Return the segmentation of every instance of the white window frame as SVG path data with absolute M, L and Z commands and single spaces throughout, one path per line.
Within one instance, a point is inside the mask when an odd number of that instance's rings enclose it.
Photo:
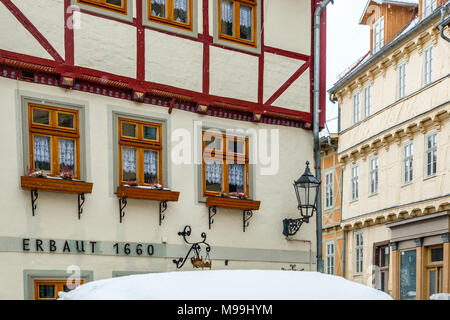
M 334 205 L 334 172 L 332 171 L 327 171 L 329 172 L 325 172 L 324 176 L 325 178 L 325 188 L 324 197 L 325 195 L 324 204 L 324 209 L 329 209 L 333 207 Z
M 379 158 L 378 156 L 374 156 L 370 158 L 369 165 L 369 195 L 374 195 L 378 193 L 379 177 Z
M 398 65 L 398 98 L 401 99 L 405 97 L 406 95 L 406 62 L 403 62 Z
M 402 147 L 403 158 L 402 171 L 402 177 L 403 185 L 406 185 L 411 184 L 414 178 L 414 145 L 413 140 L 409 141 L 405 142 Z M 407 173 L 406 171 L 408 166 L 409 169 Z
M 384 45 L 384 16 L 383 16 L 374 23 L 373 28 L 373 52 L 374 54 L 381 50 L 381 49 Z
M 326 258 L 326 273 L 332 275 L 336 274 L 335 273 L 335 245 L 334 241 L 330 241 L 326 243 L 325 247 L 326 251 L 325 250 Z M 331 251 L 330 249 L 331 247 Z
M 423 53 L 424 58 L 423 67 L 423 86 L 425 86 L 432 82 L 432 73 L 433 53 L 433 45 L 430 45 L 424 49 L 424 55 Z
M 355 238 L 354 236 L 355 244 L 355 270 L 354 275 L 358 275 L 362 274 L 363 270 L 363 266 L 364 252 L 363 248 L 364 244 L 364 236 L 363 231 L 357 231 L 359 232 L 355 232 Z
M 438 142 L 437 131 L 432 131 L 434 132 L 428 133 L 425 137 L 425 144 L 424 148 L 425 150 L 424 155 L 425 153 L 424 166 L 424 174 L 425 178 L 428 178 L 436 176 L 437 172 L 438 156 L 437 150 L 438 152 Z M 428 142 L 431 137 L 433 145 L 433 140 L 435 140 L 435 144 L 430 147 L 428 147 Z M 435 170 L 437 170 L 433 172 L 433 165 L 434 161 L 436 163 Z M 428 160 L 428 156 L 431 152 L 431 163 Z M 428 168 L 431 165 L 431 173 L 429 173 Z
M 353 124 L 355 124 L 359 122 L 360 120 L 360 91 L 357 91 L 353 96 Z
M 351 166 L 351 201 L 357 201 L 359 197 L 359 166 L 358 164 Z
M 422 0 L 422 18 L 426 18 L 427 17 L 435 10 L 437 5 L 436 0 Z
M 370 84 L 365 87 L 364 88 L 364 118 L 366 118 L 370 116 L 371 98 L 371 86 Z

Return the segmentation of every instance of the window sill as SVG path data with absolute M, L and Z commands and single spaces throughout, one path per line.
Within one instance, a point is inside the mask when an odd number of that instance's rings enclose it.
M 73 194 L 81 194 L 92 193 L 93 183 L 86 182 L 78 180 L 67 180 L 59 178 L 41 177 L 35 177 L 21 176 L 21 185 L 22 189 L 27 190 L 37 190 L 42 191 L 62 193 Z
M 374 197 L 378 195 L 378 192 L 374 192 L 376 193 L 369 194 L 368 198 Z
M 413 181 L 410 182 L 404 183 L 403 183 L 401 187 L 402 188 L 409 186 L 413 184 Z
M 232 198 L 215 196 L 208 196 L 206 199 L 206 205 L 208 208 L 212 207 L 216 207 L 229 209 L 242 210 L 242 211 L 259 210 L 260 206 L 260 201 L 251 200 L 245 199 Z
M 171 201 L 176 202 L 178 201 L 180 192 L 174 192 L 176 191 L 154 189 L 141 187 L 133 187 L 119 186 L 117 189 L 117 197 L 120 198 L 128 197 L 128 198 L 145 200 L 166 201 Z
M 437 177 L 437 174 L 432 174 L 434 175 L 426 176 L 424 177 L 423 181 L 424 181 Z

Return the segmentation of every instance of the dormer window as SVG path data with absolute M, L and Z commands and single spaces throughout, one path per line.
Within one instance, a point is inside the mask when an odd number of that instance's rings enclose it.
M 374 54 L 381 50 L 381 49 L 384 45 L 384 17 L 381 17 L 373 26 L 373 52 Z
M 436 8 L 436 0 L 422 0 L 422 18 L 425 18 L 429 16 Z

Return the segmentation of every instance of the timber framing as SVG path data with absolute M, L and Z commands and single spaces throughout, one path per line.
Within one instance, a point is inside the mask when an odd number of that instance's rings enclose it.
M 110 97 L 135 101 L 141 103 L 168 107 L 171 112 L 173 108 L 217 117 L 307 129 L 312 128 L 312 119 L 313 97 L 312 93 L 313 79 L 313 39 L 311 35 L 311 54 L 307 55 L 276 48 L 264 45 L 264 27 L 259 40 L 261 44 L 261 55 L 213 43 L 213 37 L 208 34 L 200 34 L 196 38 L 143 25 L 142 0 L 136 0 L 136 18 L 131 22 L 120 20 L 81 9 L 82 13 L 134 26 L 137 34 L 137 65 L 135 78 L 126 77 L 74 65 L 74 31 L 65 24 L 64 42 L 65 56 L 61 57 L 51 44 L 10 0 L 0 0 L 12 14 L 34 37 L 54 60 L 34 57 L 0 49 L 0 77 L 68 88 L 74 90 L 104 95 Z M 202 92 L 197 92 L 145 80 L 145 56 L 152 53 L 145 52 L 145 33 L 146 29 L 203 43 L 203 57 Z M 209 94 L 210 88 L 210 50 L 211 46 L 259 57 L 257 102 L 243 100 L 213 95 Z M 264 53 L 275 54 L 304 62 L 275 92 L 267 101 L 263 102 L 264 90 Z M 304 112 L 272 105 L 308 68 L 310 72 L 310 112 Z M 320 77 L 322 93 L 320 99 L 321 108 L 320 127 L 324 126 L 326 97 L 325 92 L 325 69 L 323 68 Z M 203 30 L 209 30 L 209 0 L 203 0 Z M 66 22 L 73 18 L 70 0 L 64 0 L 64 16 Z M 326 49 L 325 28 L 322 29 L 321 51 Z M 321 0 L 311 0 L 311 17 Z M 261 0 L 261 24 L 264 25 L 264 0 Z M 34 77 L 23 77 L 24 72 L 32 72 Z M 320 58 L 325 62 L 325 54 Z M 206 110 L 198 106 L 207 106 Z

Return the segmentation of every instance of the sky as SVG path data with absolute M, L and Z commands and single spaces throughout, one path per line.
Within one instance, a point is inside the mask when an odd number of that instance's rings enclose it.
M 337 77 L 345 71 L 350 66 L 369 51 L 370 47 L 370 30 L 368 26 L 360 25 L 359 20 L 366 4 L 368 0 L 334 0 L 334 5 L 330 3 L 327 8 L 327 90 L 331 88 L 337 80 Z M 338 105 L 329 101 L 327 92 L 327 125 L 330 132 L 337 133 L 337 127 Z

